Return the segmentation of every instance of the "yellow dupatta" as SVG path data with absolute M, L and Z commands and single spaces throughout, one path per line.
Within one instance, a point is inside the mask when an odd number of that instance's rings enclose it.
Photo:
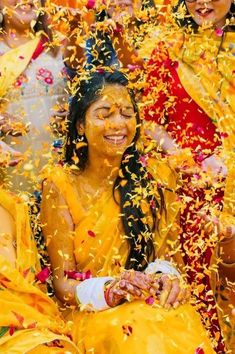
M 34 52 L 39 44 L 40 39 L 39 35 L 31 40 L 24 44 L 16 48 L 11 49 L 5 53 L 0 57 L 0 100 L 5 96 L 7 92 L 17 79 L 24 71 L 27 67 L 31 59 Z
M 1 310 L 0 323 L 0 352 L 9 353 L 27 353 L 32 351 L 37 353 L 36 348 L 45 343 L 51 342 L 55 340 L 61 340 L 69 350 L 68 353 L 77 353 L 76 348 L 65 335 L 68 331 L 54 302 L 36 286 L 34 285 L 35 275 L 39 270 L 39 264 L 35 245 L 31 235 L 28 216 L 27 206 L 18 198 L 14 196 L 0 187 L 0 203 L 12 216 L 15 222 L 17 251 L 16 254 L 16 265 L 15 269 L 3 256 L 0 256 L 0 306 Z M 47 352 L 51 353 L 50 349 L 47 347 Z M 61 349 L 59 353 L 64 353 Z M 54 352 L 58 352 L 56 348 Z

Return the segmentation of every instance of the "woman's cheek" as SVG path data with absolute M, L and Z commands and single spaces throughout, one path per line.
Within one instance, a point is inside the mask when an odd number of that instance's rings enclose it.
M 137 126 L 136 119 L 134 118 L 132 119 L 130 119 L 127 124 L 127 127 L 128 133 L 130 136 L 130 137 L 132 141 L 136 133 Z

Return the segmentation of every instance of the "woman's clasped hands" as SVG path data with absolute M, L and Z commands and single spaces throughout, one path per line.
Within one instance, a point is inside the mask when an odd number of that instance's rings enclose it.
M 147 274 L 137 271 L 132 270 L 128 271 L 124 271 L 120 276 L 120 277 L 110 282 L 107 286 L 105 293 L 105 298 L 107 303 L 110 307 L 114 307 L 120 304 L 125 300 L 131 301 L 134 300 L 143 300 L 150 304 L 156 303 L 163 307 L 168 308 L 172 307 L 175 308 L 182 304 L 186 303 L 190 297 L 190 291 L 186 284 L 178 277 L 162 273 L 158 274 Z

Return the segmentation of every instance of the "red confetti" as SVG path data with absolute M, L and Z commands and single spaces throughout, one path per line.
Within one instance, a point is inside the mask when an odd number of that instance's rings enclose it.
M 43 285 L 46 282 L 50 275 L 50 273 L 51 273 L 49 268 L 47 267 L 45 268 L 39 272 L 36 276 L 36 279 L 40 281 Z
M 15 331 L 15 327 L 11 325 L 9 328 L 9 333 L 11 337 L 13 335 Z
M 17 319 L 20 325 L 23 325 L 24 319 L 24 317 L 16 312 L 14 311 L 12 311 L 12 312 Z
M 123 325 L 122 327 L 123 333 L 127 335 L 128 336 L 130 336 L 132 334 L 133 330 L 131 326 L 129 325 Z
M 31 329 L 36 328 L 37 322 L 34 322 L 30 324 L 26 327 L 29 329 Z
M 90 230 L 88 230 L 88 235 L 91 237 L 95 237 L 96 236 L 94 232 Z
M 23 277 L 26 278 L 30 270 L 30 268 L 27 268 L 27 269 L 23 271 Z
M 220 28 L 219 28 L 215 30 L 216 35 L 220 37 L 224 36 L 223 35 L 223 30 Z

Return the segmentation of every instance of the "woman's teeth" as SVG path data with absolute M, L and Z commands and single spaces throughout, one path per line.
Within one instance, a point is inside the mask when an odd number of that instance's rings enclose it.
M 19 4 L 17 7 L 24 11 L 30 11 L 32 9 L 33 5 L 32 3 L 21 3 L 23 4 Z
M 124 139 L 125 137 L 125 135 L 117 135 L 119 136 L 115 135 L 108 135 L 110 136 L 105 136 L 105 139 L 109 140 L 109 141 L 114 143 L 115 144 L 121 143 Z
M 212 12 L 214 11 L 212 9 L 204 8 L 202 9 L 200 9 L 196 11 L 200 14 L 198 15 L 205 16 L 211 13 Z

